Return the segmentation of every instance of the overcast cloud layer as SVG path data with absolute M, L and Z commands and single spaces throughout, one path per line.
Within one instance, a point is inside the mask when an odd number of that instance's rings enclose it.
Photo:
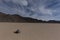
M 24 17 L 28 17 L 36 19 L 45 21 L 54 20 L 60 20 L 60 0 L 0 0 L 0 12 L 2 12 L 8 14 L 12 14 L 10 15 L 15 14 L 16 14 L 20 15 Z

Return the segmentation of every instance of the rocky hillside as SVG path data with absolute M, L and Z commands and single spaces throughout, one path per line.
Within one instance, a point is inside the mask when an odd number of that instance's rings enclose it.
M 0 11 L 0 22 L 14 22 L 27 23 L 60 23 L 60 21 L 56 21 L 52 20 L 48 21 L 49 22 L 45 21 L 39 20 L 26 17 L 22 17 L 18 15 L 14 14 L 16 15 L 12 15 L 1 13 Z

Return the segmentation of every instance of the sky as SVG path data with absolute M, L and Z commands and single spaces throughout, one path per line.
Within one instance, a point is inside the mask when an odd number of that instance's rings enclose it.
M 4 12 L 3 13 L 14 15 L 12 14 L 17 14 L 24 17 L 28 17 L 33 18 L 39 20 L 47 21 L 52 20 L 60 21 L 60 0 L 0 0 L 0 12 Z

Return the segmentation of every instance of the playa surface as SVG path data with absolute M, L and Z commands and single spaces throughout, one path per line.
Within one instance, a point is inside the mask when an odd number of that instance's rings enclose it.
M 52 24 L 48 23 L 50 24 L 44 23 L 0 23 L 0 40 L 60 40 L 60 24 Z M 17 29 L 21 32 L 19 33 L 14 33 Z

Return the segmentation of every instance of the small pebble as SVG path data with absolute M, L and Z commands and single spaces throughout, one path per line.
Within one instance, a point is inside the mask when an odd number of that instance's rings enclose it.
M 20 33 L 20 30 L 18 29 L 13 33 L 17 34 Z

